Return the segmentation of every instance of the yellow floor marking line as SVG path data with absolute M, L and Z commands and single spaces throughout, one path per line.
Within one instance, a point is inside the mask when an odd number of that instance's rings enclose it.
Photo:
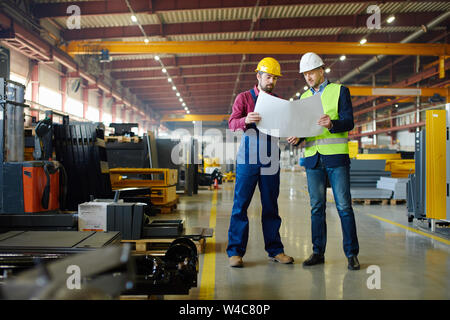
M 413 228 L 409 227 L 403 225 L 387 219 L 375 215 L 369 214 L 368 214 L 370 217 L 386 222 L 399 227 L 407 230 L 413 232 L 417 233 L 426 237 L 430 238 L 448 245 L 450 245 L 450 241 L 446 239 L 433 235 L 417 230 Z
M 205 249 L 203 267 L 201 277 L 200 285 L 199 300 L 213 300 L 215 293 L 215 277 L 216 255 L 216 219 L 217 201 L 217 197 L 218 191 L 214 190 L 212 199 L 210 219 L 209 222 L 209 228 L 213 228 L 213 237 L 209 238 L 206 242 L 206 247 Z

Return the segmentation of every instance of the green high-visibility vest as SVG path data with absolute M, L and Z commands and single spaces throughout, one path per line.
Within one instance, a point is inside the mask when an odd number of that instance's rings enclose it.
M 348 142 L 348 132 L 336 133 L 330 133 L 328 129 L 324 128 L 321 135 L 306 138 L 305 153 L 305 157 L 313 156 L 318 152 L 323 155 L 347 154 L 349 153 Z M 330 116 L 331 120 L 339 120 L 338 109 L 338 104 L 341 86 L 340 84 L 329 83 L 325 88 L 321 95 L 321 99 L 324 113 Z M 308 90 L 302 94 L 301 99 L 313 96 L 311 90 Z

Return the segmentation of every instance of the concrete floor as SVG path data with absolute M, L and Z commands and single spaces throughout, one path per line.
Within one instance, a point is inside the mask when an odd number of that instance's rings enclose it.
M 207 252 L 199 256 L 200 266 L 198 287 L 190 289 L 190 295 L 179 295 L 165 296 L 164 299 L 180 299 L 195 300 L 206 299 L 227 300 L 270 299 L 274 300 L 331 299 L 450 299 L 450 248 L 447 236 L 437 235 L 444 241 L 400 227 L 394 223 L 418 230 L 414 223 L 408 223 L 406 216 L 406 205 L 354 205 L 360 249 L 359 260 L 361 264 L 361 271 L 351 271 L 347 269 L 347 262 L 342 247 L 342 236 L 339 218 L 332 198 L 329 199 L 327 214 L 327 227 L 328 237 L 325 264 L 306 268 L 302 267 L 302 263 L 311 253 L 310 210 L 305 175 L 301 172 L 282 172 L 279 202 L 279 210 L 283 221 L 280 231 L 286 254 L 293 256 L 296 261 L 291 265 L 282 265 L 268 260 L 264 248 L 260 217 L 261 208 L 259 192 L 257 188 L 248 212 L 250 224 L 250 232 L 247 252 L 244 258 L 244 268 L 229 268 L 226 251 L 228 226 L 233 200 L 234 183 L 221 184 L 217 194 L 217 204 L 212 206 L 214 191 L 208 190 L 199 190 L 199 194 L 192 197 L 181 196 L 177 212 L 156 216 L 155 219 L 184 219 L 187 227 L 207 227 L 216 223 L 215 238 L 207 240 Z M 373 266 L 378 266 L 380 273 L 380 289 L 369 289 L 367 284 L 374 284 Z M 216 219 L 210 219 L 211 213 L 215 211 Z M 387 219 L 383 221 L 376 217 Z

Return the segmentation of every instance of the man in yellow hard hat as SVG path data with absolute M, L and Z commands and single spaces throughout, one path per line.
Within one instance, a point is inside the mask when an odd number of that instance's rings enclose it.
M 302 140 L 306 140 L 304 164 L 306 170 L 311 209 L 311 225 L 313 249 L 312 255 L 303 262 L 303 266 L 311 266 L 324 263 L 324 256 L 327 239 L 326 216 L 326 192 L 327 178 L 330 183 L 333 192 L 337 210 L 340 218 L 343 237 L 343 248 L 348 261 L 348 270 L 359 270 L 360 266 L 357 256 L 359 252 L 359 246 L 350 190 L 350 164 L 348 144 L 348 132 L 353 129 L 354 125 L 352 105 L 349 89 L 342 85 L 329 82 L 325 76 L 323 60 L 316 53 L 310 52 L 303 55 L 299 65 L 301 73 L 310 87 L 300 98 L 303 99 L 317 94 L 321 96 L 324 114 L 318 119 L 317 124 L 324 128 L 322 134 L 304 139 L 293 137 L 288 138 L 288 142 L 297 146 Z
M 229 119 L 229 128 L 234 131 L 239 130 L 244 131 L 237 156 L 236 177 L 233 206 L 228 234 L 228 243 L 227 250 L 230 266 L 235 267 L 243 267 L 243 262 L 242 258 L 246 252 L 249 230 L 249 221 L 247 215 L 247 210 L 249 206 L 257 184 L 260 188 L 262 208 L 262 226 L 266 251 L 270 260 L 286 264 L 293 263 L 293 258 L 285 254 L 279 231 L 281 224 L 281 219 L 279 215 L 277 201 L 279 193 L 280 179 L 279 160 L 280 152 L 278 148 L 276 138 L 260 133 L 255 126 L 262 117 L 254 111 L 259 92 L 263 91 L 271 95 L 277 81 L 281 74 L 280 65 L 274 58 L 266 57 L 260 61 L 255 71 L 258 84 L 250 90 L 240 93 L 236 98 L 232 108 L 232 113 Z M 260 160 L 264 155 L 260 152 L 265 149 L 270 153 L 270 164 Z M 275 167 L 274 173 L 263 171 L 269 167 Z

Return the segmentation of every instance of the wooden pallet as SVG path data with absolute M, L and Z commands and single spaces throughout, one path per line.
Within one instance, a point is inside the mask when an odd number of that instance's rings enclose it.
M 134 143 L 138 143 L 140 140 L 141 139 L 137 136 L 130 137 L 120 136 L 106 136 L 105 139 L 106 142 L 113 142 L 128 143 L 132 142 Z
M 176 194 L 176 186 L 170 186 L 168 187 L 152 187 L 151 190 L 151 201 L 154 205 L 158 206 L 159 205 L 165 205 L 169 204 L 178 199 L 178 197 Z
M 390 201 L 390 205 L 393 205 L 406 204 L 406 199 L 391 199 Z
M 352 199 L 352 202 L 358 204 L 370 205 L 374 204 L 389 205 L 394 205 L 405 204 L 406 202 L 406 200 L 402 199 Z
M 388 205 L 389 203 L 389 199 L 352 199 L 352 203 L 368 205 L 379 204 L 384 205 Z
M 176 238 L 147 238 L 149 239 L 129 240 L 122 240 L 121 243 L 131 243 L 133 246 L 133 253 L 138 254 L 164 254 L 166 250 L 165 251 L 165 247 L 168 247 Z M 206 238 L 202 238 L 199 240 L 192 240 L 195 245 L 196 245 L 198 254 L 201 254 L 205 252 L 206 242 Z
M 177 209 L 177 205 L 179 201 L 178 196 L 177 196 L 176 200 L 173 201 L 166 204 L 159 205 L 155 205 L 155 207 L 160 209 L 160 213 L 163 214 L 167 214 L 172 212 L 176 210 Z

